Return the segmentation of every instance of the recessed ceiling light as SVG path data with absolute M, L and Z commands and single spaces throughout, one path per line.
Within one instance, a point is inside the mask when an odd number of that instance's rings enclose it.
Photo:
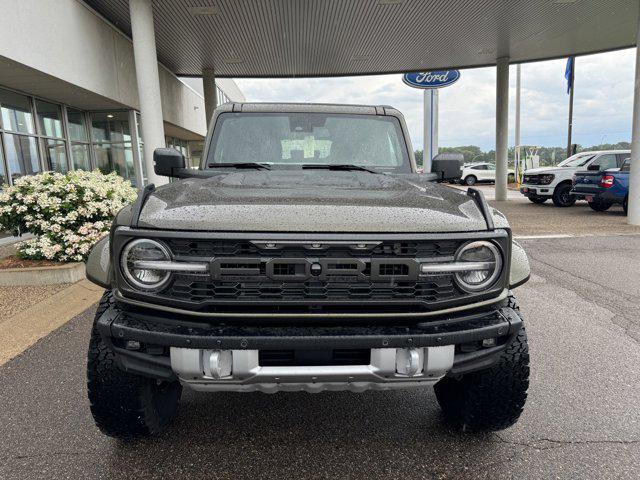
M 114 115 L 112 114 L 107 114 L 107 118 L 114 118 Z
M 189 12 L 193 15 L 200 16 L 215 15 L 219 12 L 218 11 L 217 7 L 213 6 L 199 6 L 194 7 L 190 7 L 188 8 Z

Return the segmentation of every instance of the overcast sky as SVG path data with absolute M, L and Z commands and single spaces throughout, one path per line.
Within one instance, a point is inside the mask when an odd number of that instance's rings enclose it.
M 574 142 L 587 146 L 607 142 L 630 141 L 635 51 L 635 48 L 577 58 L 574 107 Z M 399 74 L 389 75 L 311 79 L 235 79 L 249 101 L 290 101 L 377 104 L 390 104 L 405 114 L 415 148 L 422 148 L 422 91 L 405 86 Z M 463 70 L 459 82 L 440 90 L 440 146 L 478 145 L 486 151 L 495 147 L 495 67 Z M 522 65 L 522 92 L 521 145 L 566 146 L 568 98 L 564 76 L 566 60 L 553 60 Z M 516 66 L 510 68 L 510 147 L 514 144 Z

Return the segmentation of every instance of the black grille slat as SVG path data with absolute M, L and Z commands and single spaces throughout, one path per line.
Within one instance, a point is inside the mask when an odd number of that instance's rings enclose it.
M 248 300 L 273 299 L 298 300 L 310 299 L 325 300 L 360 300 L 373 299 L 377 300 L 394 299 L 416 299 L 426 301 L 439 301 L 451 298 L 457 295 L 451 276 L 433 277 L 426 281 L 389 283 L 331 283 L 309 282 L 208 282 L 196 281 L 192 278 L 187 276 L 177 276 L 169 288 L 162 292 L 162 296 L 186 299 L 196 302 L 227 298 L 236 298 Z
M 306 250 L 302 245 L 287 245 L 283 248 L 262 250 L 249 241 L 172 239 L 164 239 L 175 256 L 182 257 L 260 256 L 259 255 L 274 257 L 295 257 L 304 258 L 312 255 L 341 258 L 355 257 L 390 258 L 423 258 L 449 256 L 453 256 L 461 242 L 454 240 L 420 241 L 409 241 L 401 242 L 385 241 L 371 249 L 352 249 L 342 245 L 336 245 L 321 251 Z

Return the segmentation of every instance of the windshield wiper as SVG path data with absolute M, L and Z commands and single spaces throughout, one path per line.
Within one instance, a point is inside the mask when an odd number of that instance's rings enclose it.
M 379 174 L 380 172 L 363 166 L 350 164 L 304 164 L 300 167 L 303 169 L 322 169 L 327 170 L 350 171 L 363 171 L 375 174 Z
M 235 168 L 240 169 L 244 168 L 249 169 L 262 169 L 269 170 L 272 168 L 267 164 L 251 162 L 237 162 L 235 163 L 209 163 L 207 168 Z

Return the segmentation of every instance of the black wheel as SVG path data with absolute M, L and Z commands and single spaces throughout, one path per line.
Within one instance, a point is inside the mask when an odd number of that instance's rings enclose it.
M 473 175 L 467 175 L 469 176 L 465 177 L 464 182 L 467 186 L 472 186 L 477 182 L 477 178 Z
M 528 198 L 532 203 L 537 204 L 543 204 L 547 199 L 546 197 L 530 196 Z
M 628 197 L 625 197 L 623 201 L 623 210 L 626 216 L 628 213 Z
M 97 329 L 94 321 L 88 353 L 87 376 L 88 394 L 91 412 L 98 427 L 104 434 L 118 438 L 126 439 L 151 435 L 161 432 L 176 415 L 182 388 L 178 382 L 163 382 L 153 379 L 130 374 L 120 369 L 116 363 L 114 353 L 104 341 Z M 111 292 L 106 291 L 100 302 L 96 314 L 96 320 L 109 308 L 117 308 L 113 303 Z
M 588 202 L 589 205 L 591 209 L 597 212 L 603 212 L 609 209 L 612 205 L 612 204 L 613 203 L 600 200 L 595 200 L 597 201 Z
M 575 204 L 576 200 L 576 197 L 570 193 L 572 186 L 567 183 L 558 185 L 555 190 L 552 199 L 555 206 L 562 207 L 569 207 Z
M 488 369 L 466 374 L 459 378 L 445 377 L 436 384 L 434 388 L 437 399 L 448 422 L 465 431 L 495 431 L 504 429 L 514 424 L 520 416 L 526 401 L 529 382 L 529 356 L 526 332 L 524 326 L 502 353 L 499 360 Z M 508 301 L 510 306 L 519 313 L 514 297 L 510 296 Z

